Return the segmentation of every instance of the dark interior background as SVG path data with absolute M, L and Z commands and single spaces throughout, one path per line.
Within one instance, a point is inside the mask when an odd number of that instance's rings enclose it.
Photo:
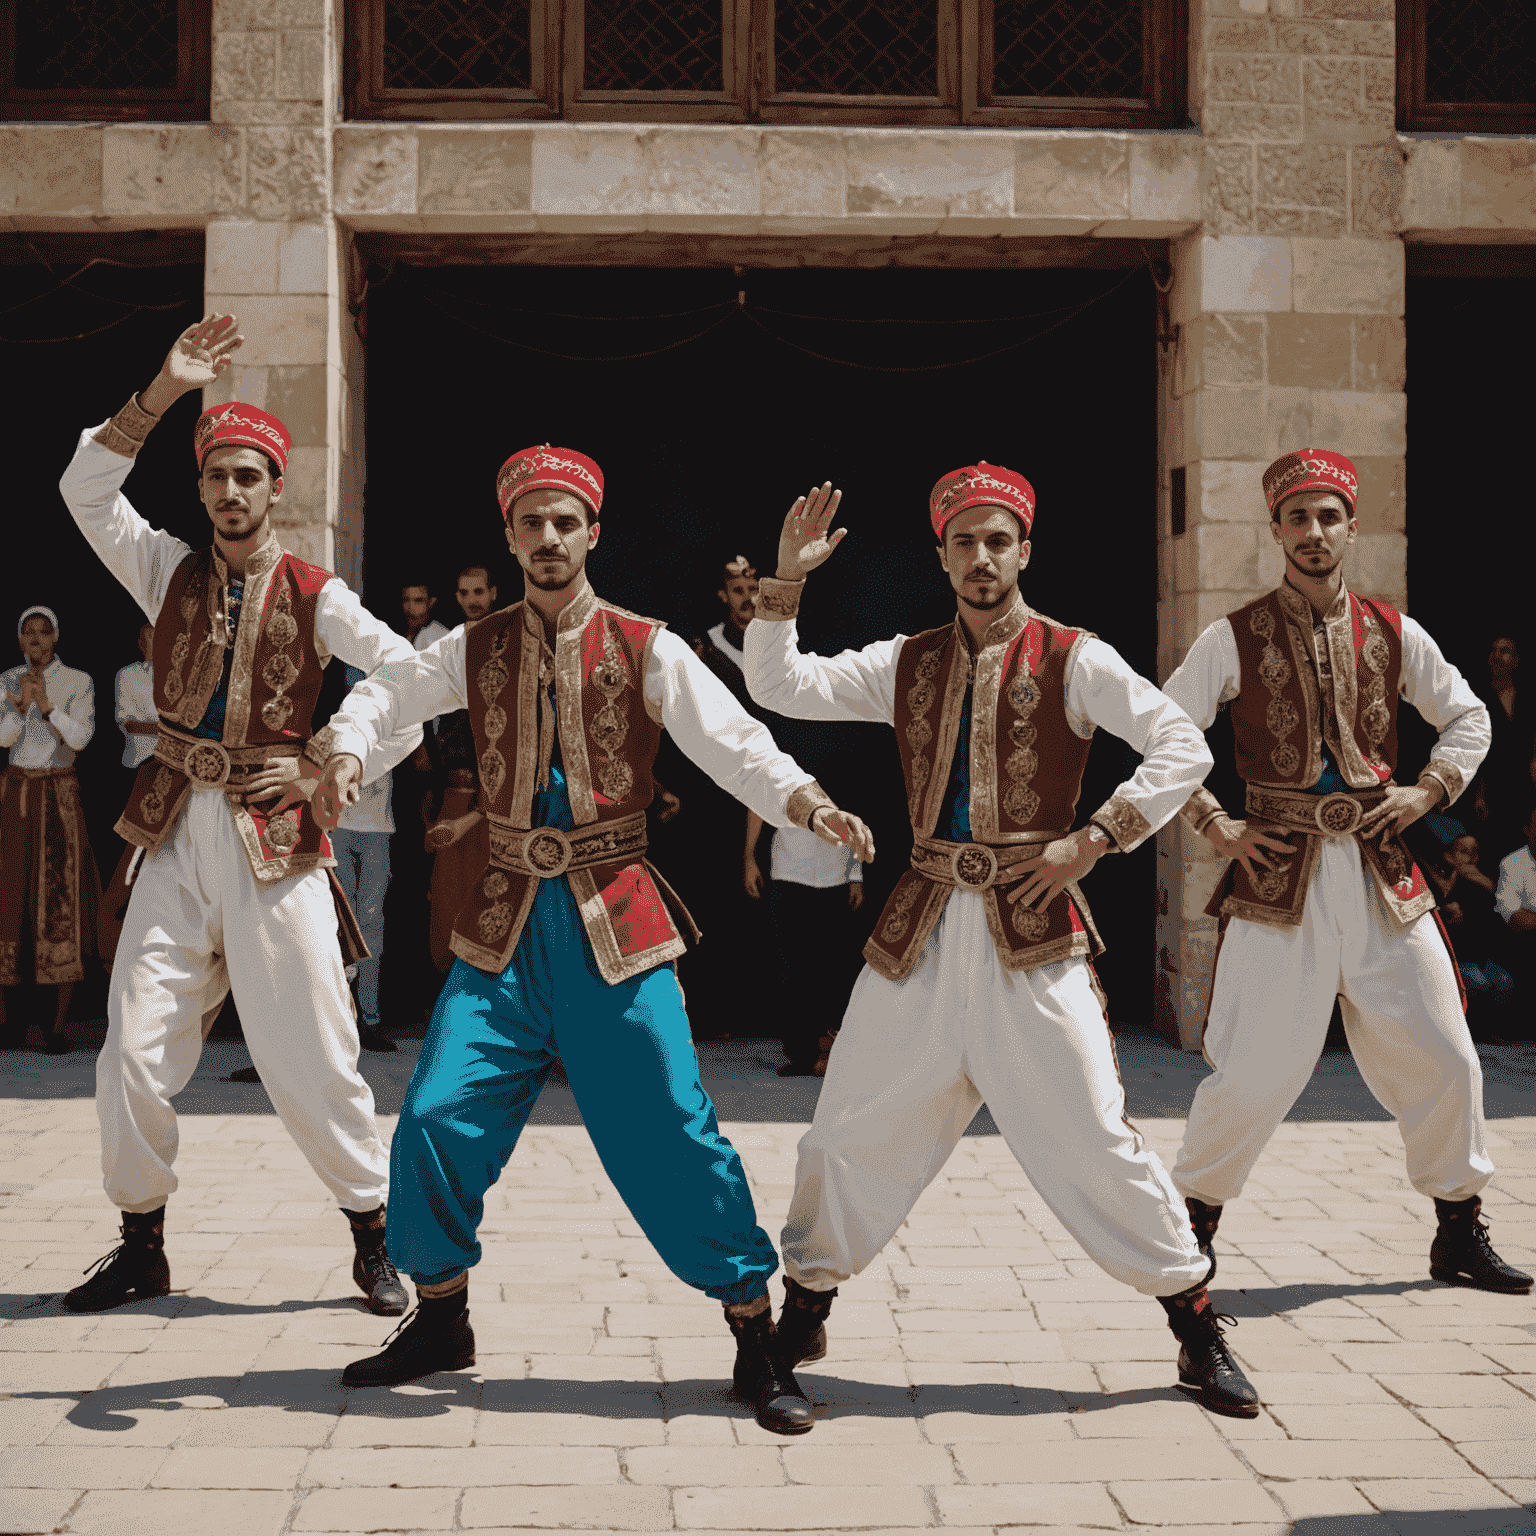
M 444 622 L 454 623 L 453 580 L 463 563 L 489 561 L 503 603 L 522 594 L 493 493 L 497 467 L 516 448 L 545 441 L 591 453 L 606 473 L 602 537 L 588 570 L 602 595 L 694 637 L 719 620 L 719 564 L 740 553 L 771 574 L 779 524 L 793 497 L 827 478 L 842 488 L 847 541 L 811 585 L 800 620 L 803 645 L 823 653 L 949 622 L 954 597 L 936 561 L 925 501 L 936 478 L 980 457 L 1024 472 L 1039 495 L 1031 564 L 1021 584 L 1028 602 L 1064 622 L 1091 626 L 1148 676 L 1155 666 L 1155 320 L 1149 271 L 732 270 L 400 267 L 369 293 L 369 489 L 365 528 L 366 602 L 391 615 L 402 580 L 432 580 Z M 886 727 L 774 724 L 775 734 L 839 799 L 871 822 L 879 851 L 861 917 L 866 932 L 907 859 L 911 842 L 893 733 Z M 1154 866 L 1150 847 L 1092 879 L 1087 892 L 1111 947 L 1102 969 L 1119 1020 L 1149 1016 Z M 673 750 L 657 770 L 686 802 L 682 817 L 655 835 L 654 858 L 709 929 L 710 904 L 739 883 L 740 843 L 690 828 L 688 801 L 719 793 Z M 1134 753 L 1107 735 L 1095 747 L 1080 809 L 1094 808 L 1134 766 Z M 741 958 L 741 987 L 750 993 L 766 955 Z

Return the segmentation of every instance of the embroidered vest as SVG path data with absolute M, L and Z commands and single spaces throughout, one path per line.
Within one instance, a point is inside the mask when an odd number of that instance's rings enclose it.
M 1228 615 L 1239 657 L 1239 696 L 1230 704 L 1238 772 L 1250 786 L 1249 813 L 1263 819 L 1263 789 L 1310 790 L 1321 778 L 1324 745 L 1343 779 L 1355 792 L 1376 789 L 1391 781 L 1397 762 L 1397 710 L 1402 668 L 1402 615 L 1391 605 L 1343 590 L 1325 619 L 1321 637 L 1315 636 L 1311 603 L 1291 587 L 1285 585 Z M 1205 910 L 1210 915 L 1293 927 L 1301 922 L 1308 887 L 1322 847 L 1320 838 L 1307 834 L 1289 834 L 1294 855 L 1250 877 L 1236 860 L 1229 864 Z M 1387 909 L 1404 925 L 1434 907 L 1433 893 L 1402 838 L 1393 835 L 1368 841 L 1356 837 L 1362 859 Z
M 1375 788 L 1392 778 L 1397 757 L 1397 705 L 1402 663 L 1401 616 L 1391 605 L 1345 592 L 1326 620 L 1322 644 L 1314 658 L 1313 614 L 1307 599 L 1285 586 L 1228 615 L 1240 659 L 1240 696 L 1230 704 L 1239 773 L 1247 783 L 1304 790 L 1316 784 L 1322 774 L 1322 749 L 1325 743 L 1342 777 L 1354 789 Z
M 324 672 L 314 627 L 319 594 L 333 574 L 286 553 L 274 540 L 249 559 L 233 650 L 221 740 L 226 749 L 307 742 Z M 155 704 L 162 721 L 187 733 L 201 724 L 222 675 L 229 640 L 226 621 L 227 571 L 212 549 L 189 553 L 173 572 L 156 625 L 153 658 Z M 302 804 L 272 815 L 280 797 L 248 807 L 234 794 L 229 798 L 241 838 L 257 879 L 267 881 L 333 863 L 329 841 Z M 153 757 L 139 768 L 128 804 L 115 830 L 128 841 L 153 850 L 172 832 L 192 789 L 186 774 Z
M 578 829 L 631 817 L 647 808 L 654 795 L 652 768 L 662 732 L 645 705 L 642 682 L 660 624 L 600 601 L 589 588 L 560 614 L 552 669 L 561 754 L 573 818 Z M 467 626 L 466 681 L 481 786 L 479 804 L 492 823 L 492 843 L 532 827 L 534 800 L 553 737 L 540 741 L 540 698 L 548 681 L 543 620 L 524 602 Z M 628 856 L 614 862 L 566 872 L 601 974 L 612 984 L 683 954 L 685 933 L 695 940 L 699 932 L 678 899 L 645 858 Z M 498 973 L 508 964 L 535 898 L 539 877 L 503 867 L 493 858 L 460 903 L 451 942 L 453 952 L 481 970 Z
M 1022 601 L 988 628 L 974 667 L 969 754 L 971 830 L 974 841 L 996 847 L 1027 840 L 1024 834 L 1071 829 L 1090 745 L 1073 731 L 1066 714 L 1066 673 L 1073 655 L 1091 635 L 1034 613 Z M 958 619 L 953 624 L 906 639 L 897 660 L 895 726 L 913 830 L 922 836 L 948 836 L 938 825 L 958 739 L 967 681 L 968 647 Z M 1022 971 L 1070 957 L 1103 950 L 1081 892 L 1062 893 L 1044 913 L 1005 901 L 1002 887 L 982 891 L 990 931 L 1006 968 Z M 954 888 L 910 868 L 902 874 L 863 953 L 872 967 L 892 979 L 903 979 L 914 967 Z

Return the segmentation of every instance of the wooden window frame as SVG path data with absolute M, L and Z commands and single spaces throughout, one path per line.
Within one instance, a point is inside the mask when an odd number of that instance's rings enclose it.
M 561 0 L 530 0 L 530 88 L 467 90 L 387 89 L 383 86 L 384 38 L 383 13 L 386 0 L 345 0 L 345 30 L 343 94 L 348 119 L 383 120 L 482 121 L 557 118 L 560 114 L 560 73 L 556 63 L 560 49 Z
M 1424 0 L 1396 0 L 1396 89 L 1397 127 L 1404 132 L 1429 132 L 1536 135 L 1536 104 L 1512 103 L 1446 103 L 1426 101 L 1426 28 Z
M 720 0 L 725 43 L 722 92 L 586 91 L 584 84 L 584 0 L 531 0 L 534 38 L 545 42 L 533 55 L 535 91 L 384 91 L 381 85 L 383 0 L 346 0 L 346 109 L 352 119 L 483 120 L 510 118 L 560 118 L 571 121 L 699 122 L 889 126 L 961 126 L 1120 129 L 1184 127 L 1187 123 L 1188 0 L 1144 0 L 1144 70 L 1151 94 L 1145 100 L 1066 98 L 990 98 L 981 85 L 990 82 L 993 0 L 938 0 L 938 92 L 934 97 L 828 95 L 774 90 L 773 0 Z
M 961 0 L 964 8 L 973 12 L 974 65 L 964 70 L 966 85 L 977 92 L 977 99 L 966 103 L 965 121 L 978 126 L 1119 129 L 1177 128 L 1187 126 L 1187 63 L 1189 51 L 1188 0 L 1143 0 L 1143 75 L 1150 94 L 1144 98 L 1067 98 L 993 97 L 982 85 L 990 86 L 993 70 L 994 0 Z
M 0 121 L 72 122 L 87 121 L 208 121 L 210 113 L 212 0 L 178 0 L 178 81 L 174 88 L 117 88 L 88 91 L 56 88 L 30 89 L 15 85 L 15 15 L 20 5 L 44 3 L 40 0 L 0 0 Z

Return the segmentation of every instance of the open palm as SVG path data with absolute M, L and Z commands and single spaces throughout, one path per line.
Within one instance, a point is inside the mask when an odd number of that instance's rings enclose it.
M 238 332 L 238 321 L 234 315 L 213 314 L 192 325 L 178 339 L 171 349 L 162 368 L 162 373 L 183 393 L 209 385 L 232 363 L 234 352 L 245 339 Z
M 842 491 L 834 491 L 830 481 L 796 500 L 786 515 L 779 540 L 777 576 L 782 580 L 799 580 L 826 561 L 846 534 L 846 529 L 838 529 L 829 535 L 828 530 L 840 503 Z

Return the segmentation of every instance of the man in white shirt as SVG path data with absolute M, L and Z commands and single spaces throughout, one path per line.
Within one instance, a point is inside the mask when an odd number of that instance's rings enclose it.
M 325 666 L 333 656 L 368 670 L 413 653 L 407 641 L 371 616 L 338 577 L 285 551 L 273 526 L 291 439 L 281 420 L 246 402 L 231 401 L 205 409 L 192 431 L 198 493 L 212 525 L 212 546 L 197 550 L 145 521 L 121 491 L 139 450 L 164 411 L 185 393 L 215 385 L 242 341 L 234 316 L 213 314 L 181 334 L 150 385 L 105 423 L 83 430 L 59 488 L 81 533 L 155 626 L 156 752 L 140 769 L 117 831 L 147 851 L 132 887 L 109 986 L 107 1037 L 96 1063 L 104 1190 L 122 1213 L 123 1243 L 96 1274 L 64 1298 L 71 1311 L 94 1312 L 170 1291 L 163 1225 L 179 1138 L 173 1099 L 189 1082 L 202 1052 L 204 1019 L 233 991 L 253 1063 L 284 1125 L 348 1220 L 354 1244 L 353 1276 L 371 1311 L 399 1316 L 409 1299 L 383 1247 L 389 1158 L 376 1123 L 372 1090 L 357 1070 L 359 1039 L 347 992 L 341 943 L 358 940 L 355 921 L 329 875 L 336 858 L 307 804 L 330 738 L 310 731 Z M 369 780 L 386 771 L 420 741 L 413 726 L 382 742 L 368 763 Z
M 1531 805 L 1524 826 L 1527 845 L 1506 856 L 1500 863 L 1494 908 L 1510 930 L 1513 966 L 1529 1035 L 1529 1022 L 1536 1010 L 1532 1003 L 1536 1001 L 1536 805 Z
M 722 1134 L 699 1072 L 674 967 L 693 922 L 643 856 L 662 729 L 716 782 L 775 824 L 816 825 L 824 837 L 873 856 L 867 828 L 835 806 L 664 625 L 603 602 L 590 587 L 584 565 L 599 536 L 603 472 L 586 454 L 545 445 L 513 454 L 496 481 L 507 541 L 524 572 L 525 600 L 468 624 L 412 660 L 396 663 L 355 687 L 332 722 L 334 755 L 315 794 L 322 819 L 352 800 L 360 763 L 401 723 L 466 709 L 489 836 L 489 859 L 462 895 L 451 939 L 455 957 L 403 1105 L 393 1142 L 389 1251 L 417 1283 L 420 1311 L 384 1352 L 347 1367 L 344 1385 L 388 1385 L 475 1363 L 467 1300 L 485 1194 L 505 1165 L 558 1055 L 600 1158 L 639 1225 L 675 1275 L 721 1304 L 738 1349 L 732 1384 L 755 1405 L 759 1425 L 784 1434 L 809 1431 L 815 1414 L 775 1346 L 766 1282 L 778 1265 L 735 1150 Z
M 1160 1161 L 1128 1120 L 1103 998 L 1089 960 L 1101 947 L 1078 883 L 1105 853 L 1136 847 L 1174 814 L 1211 767 L 1211 755 L 1187 715 L 1088 631 L 1045 618 L 1023 602 L 1018 579 L 1029 558 L 1035 494 L 1022 475 L 984 462 L 949 473 L 932 488 L 928 509 L 939 561 L 958 599 L 952 624 L 824 658 L 799 651 L 795 620 L 809 574 L 828 560 L 845 532 L 828 533 L 839 499 L 829 483 L 794 503 L 782 526 L 776 579 L 763 581 L 744 645 L 746 680 L 758 704 L 793 718 L 879 722 L 894 726 L 914 835 L 913 856 L 872 932 L 809 1130 L 800 1141 L 795 1189 L 783 1237 L 787 1300 L 777 1328 L 790 1361 L 821 1358 L 836 1287 L 865 1267 L 894 1235 L 984 1102 L 1035 1188 L 1087 1254 L 1115 1279 L 1161 1301 L 1179 1345 L 1179 1385 L 1217 1413 L 1253 1418 L 1259 1400 L 1227 1348 L 1205 1284 L 1209 1270 Z M 1143 755 L 1139 768 L 1077 831 L 1070 831 L 1095 730 L 1108 729 Z
M 26 1025 L 16 1025 L 17 988 L 25 979 L 56 990 L 52 1028 L 45 1031 L 45 1050 L 54 1055 L 70 1050 L 64 1027 L 74 984 L 83 978 L 83 959 L 94 950 L 99 881 L 81 806 L 74 761 L 94 733 L 94 686 L 89 674 L 66 666 L 55 655 L 59 621 L 51 609 L 39 605 L 24 610 L 16 631 L 25 662 L 0 674 L 0 745 L 8 749 L 8 765 L 0 794 L 0 852 L 5 859 L 0 887 L 0 986 L 7 988 L 7 1034 L 20 1045 Z
M 141 661 L 123 666 L 116 675 L 114 690 L 115 720 L 125 739 L 121 765 L 134 771 L 154 754 L 158 723 L 154 703 L 152 653 L 154 626 L 146 622 L 140 628 L 138 642 Z
M 1206 912 L 1223 920 L 1203 1046 L 1214 1073 L 1198 1085 L 1174 1174 L 1204 1252 L 1210 1253 L 1224 1204 L 1239 1195 L 1256 1161 L 1316 1069 L 1336 996 L 1355 1061 L 1375 1096 L 1398 1122 L 1411 1183 L 1434 1202 L 1438 1223 L 1428 1264 L 1433 1278 L 1502 1292 L 1528 1291 L 1532 1278 L 1504 1263 L 1490 1246 L 1478 1195 L 1494 1172 L 1485 1141 L 1480 1063 L 1467 1027 L 1459 981 L 1428 884 L 1400 835 L 1428 811 L 1452 804 L 1478 770 L 1490 742 L 1489 712 L 1421 625 L 1383 601 L 1351 592 L 1343 581 L 1343 565 L 1357 532 L 1358 473 L 1350 459 L 1333 449 L 1306 448 L 1281 455 L 1261 477 L 1272 537 L 1285 557 L 1281 586 L 1205 628 L 1164 688 L 1204 730 L 1226 704 L 1245 793 L 1244 819 L 1230 817 L 1209 790 L 1197 788 L 1182 813 L 1230 861 Z M 1395 785 L 1398 700 L 1407 700 L 1440 734 L 1415 786 Z

